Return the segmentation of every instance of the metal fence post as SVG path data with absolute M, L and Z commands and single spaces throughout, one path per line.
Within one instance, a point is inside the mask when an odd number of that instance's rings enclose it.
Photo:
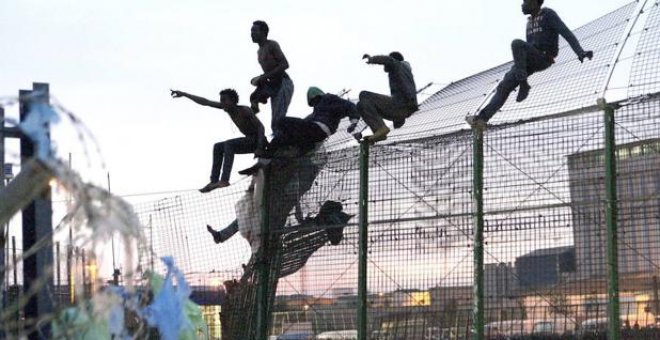
M 0 225 L 0 246 L 1 250 L 0 254 L 0 311 L 4 311 L 4 307 L 9 306 L 5 298 L 5 294 L 1 293 L 5 288 L 8 292 L 9 286 L 5 287 L 5 279 L 7 268 L 5 255 L 6 253 L 7 239 L 9 227 L 9 223 L 6 225 Z M 0 106 L 0 165 L 3 169 L 2 178 L 0 178 L 0 190 L 5 187 L 5 176 L 4 172 L 5 164 L 5 158 L 4 123 L 5 115 L 4 108 Z M 0 332 L 0 336 L 4 336 L 2 332 Z
M 618 217 L 616 177 L 616 152 L 614 107 L 603 102 L 605 130 L 605 178 L 606 200 L 605 214 L 607 227 L 607 260 L 608 282 L 608 339 L 617 340 L 620 338 L 620 323 L 619 288 L 618 282 L 619 278 L 618 263 L 618 228 L 617 221 Z
M 22 211 L 23 229 L 23 251 L 28 252 L 42 240 L 47 240 L 46 245 L 39 249 L 32 255 L 25 257 L 23 263 L 24 291 L 28 299 L 24 308 L 26 320 L 34 321 L 53 313 L 53 304 L 50 296 L 53 286 L 52 209 L 50 186 L 48 187 Z M 19 109 L 21 123 L 28 117 L 30 106 L 38 103 L 49 104 L 49 85 L 42 83 L 34 83 L 31 91 L 19 90 L 19 97 L 21 101 Z M 20 139 L 20 149 L 23 167 L 33 157 L 38 150 L 31 140 L 25 137 Z M 48 337 L 50 331 L 47 322 L 37 329 L 28 323 L 25 329 L 28 333 L 28 339 L 39 339 L 44 336 Z M 41 144 L 41 148 L 50 146 Z
M 270 269 L 267 259 L 269 248 L 270 234 L 269 232 L 270 228 L 269 224 L 270 220 L 270 188 L 271 184 L 270 171 L 270 166 L 263 167 L 264 181 L 261 206 L 261 246 L 259 250 L 258 263 L 257 298 L 256 335 L 256 339 L 261 340 L 267 340 L 268 336 L 268 323 L 269 317 L 268 313 L 269 293 Z
M 358 280 L 358 318 L 357 322 L 358 326 L 358 340 L 368 340 L 367 327 L 367 312 L 368 304 L 367 279 L 368 275 L 367 271 L 368 237 L 368 191 L 369 187 L 368 183 L 369 161 L 369 142 L 362 142 L 360 145 L 360 165 L 359 214 L 359 257 Z
M 484 227 L 483 184 L 483 167 L 484 163 L 483 154 L 483 129 L 474 128 L 473 130 L 473 216 L 474 238 L 473 258 L 474 274 L 473 313 L 473 339 L 478 340 L 483 340 L 485 335 L 484 303 Z

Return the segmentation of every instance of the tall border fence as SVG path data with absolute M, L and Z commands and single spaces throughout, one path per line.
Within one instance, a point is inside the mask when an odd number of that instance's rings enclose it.
M 464 122 L 465 115 L 477 112 L 512 63 L 508 63 L 449 85 L 422 104 L 421 109 L 381 145 L 358 144 L 341 128 L 313 156 L 275 159 L 262 173 L 206 195 L 191 193 L 135 206 L 152 240 L 143 248 L 143 266 L 154 266 L 153 255 L 175 255 L 194 287 L 221 290 L 222 339 L 265 339 L 269 336 L 314 336 L 318 339 L 433 339 L 562 338 L 657 339 L 660 310 L 660 78 L 660 10 L 657 1 L 635 1 L 575 31 L 579 41 L 597 57 L 580 65 L 564 41 L 555 64 L 547 71 L 531 76 L 532 93 L 524 103 L 507 102 L 485 131 L 471 130 Z M 205 227 L 226 232 L 215 240 Z

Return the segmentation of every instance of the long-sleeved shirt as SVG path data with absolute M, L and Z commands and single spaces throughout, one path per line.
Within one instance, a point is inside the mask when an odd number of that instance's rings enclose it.
M 416 106 L 417 104 L 416 87 L 410 64 L 405 61 L 399 61 L 389 56 L 380 55 L 369 58 L 371 63 L 384 65 L 389 79 L 389 85 L 392 99 L 404 106 Z
M 578 56 L 583 54 L 584 52 L 577 39 L 571 31 L 563 22 L 559 17 L 555 11 L 549 8 L 542 8 L 537 16 L 531 16 L 528 20 L 526 31 L 527 42 L 553 58 L 557 56 L 558 52 L 558 36 L 561 35 L 569 44 L 573 50 Z
M 304 119 L 309 121 L 319 122 L 326 126 L 330 130 L 331 134 L 335 133 L 341 120 L 345 117 L 347 117 L 354 121 L 358 121 L 360 117 L 355 104 L 349 101 L 332 94 L 324 94 L 314 108 L 313 112 Z

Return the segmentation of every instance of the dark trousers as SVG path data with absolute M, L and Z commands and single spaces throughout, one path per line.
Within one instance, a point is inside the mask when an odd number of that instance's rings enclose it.
M 257 102 L 265 104 L 270 97 L 272 114 L 271 125 L 271 129 L 275 132 L 279 123 L 279 120 L 286 116 L 287 111 L 291 101 L 294 89 L 294 85 L 289 76 L 285 74 L 281 79 L 267 82 L 257 87 L 250 96 L 251 103 L 257 103 Z
M 369 127 L 374 132 L 379 129 L 386 126 L 383 119 L 394 121 L 408 118 L 413 113 L 417 110 L 416 105 L 411 105 L 394 100 L 392 97 L 367 91 L 362 91 L 359 95 L 359 101 L 357 105 L 358 111 L 362 118 Z
M 296 146 L 300 148 L 303 153 L 313 148 L 315 143 L 325 140 L 328 136 L 317 124 L 312 121 L 293 117 L 284 117 L 280 119 L 277 128 L 277 133 L 269 145 L 269 150 L 274 150 L 279 147 L 284 146 Z
M 213 150 L 213 164 L 210 178 L 211 182 L 217 182 L 219 179 L 223 181 L 229 181 L 234 160 L 234 154 L 246 154 L 253 153 L 257 147 L 257 138 L 254 136 L 250 136 L 246 137 L 232 139 L 221 142 L 215 144 Z M 220 171 L 222 167 L 222 177 L 220 177 Z
M 503 79 L 498 85 L 496 91 L 488 105 L 483 108 L 478 116 L 485 121 L 488 121 L 504 104 L 513 90 L 519 85 L 521 81 L 526 80 L 528 76 L 536 72 L 542 71 L 550 67 L 553 63 L 552 59 L 533 46 L 522 40 L 514 40 L 511 46 L 514 60 L 514 64 L 511 69 L 507 72 Z

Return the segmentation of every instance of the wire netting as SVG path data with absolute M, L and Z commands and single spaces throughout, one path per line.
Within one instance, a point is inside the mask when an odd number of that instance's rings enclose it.
M 635 35 L 638 43 L 630 60 L 628 99 L 615 103 L 618 210 L 618 257 L 622 335 L 631 339 L 654 339 L 658 337 L 656 316 L 660 313 L 660 249 L 660 176 L 660 101 L 658 97 L 658 4 L 650 2 L 638 27 L 625 34 L 640 2 L 633 2 L 575 31 L 584 48 L 594 50 L 596 58 L 581 65 L 565 42 L 560 43 L 560 54 L 552 68 L 531 77 L 532 93 L 524 103 L 507 102 L 484 133 L 485 281 L 485 329 L 489 338 L 583 338 L 603 336 L 608 322 L 606 197 L 604 144 L 605 122 L 596 102 L 612 70 L 620 45 Z M 216 285 L 222 292 L 222 339 L 243 339 L 255 336 L 255 314 L 259 304 L 269 309 L 269 335 L 302 333 L 318 335 L 330 331 L 356 331 L 358 307 L 358 246 L 359 148 L 342 126 L 314 156 L 274 160 L 270 168 L 271 181 L 267 196 L 270 232 L 265 247 L 260 229 L 262 216 L 260 174 L 208 194 L 188 193 L 136 207 L 151 242 L 144 246 L 143 266 L 153 266 L 152 255 L 175 254 L 192 281 L 202 286 Z M 403 128 L 393 131 L 385 142 L 370 149 L 368 189 L 368 335 L 370 339 L 467 339 L 473 336 L 474 288 L 473 139 L 463 117 L 477 112 L 512 63 L 508 63 L 451 84 L 424 102 Z M 236 219 L 235 236 L 217 245 L 206 227 L 230 230 Z M 259 267 L 267 264 L 269 294 L 265 302 L 256 294 L 260 280 Z
M 656 76 L 660 71 L 660 57 L 658 40 L 660 42 L 660 9 L 659 2 L 655 1 L 653 7 L 648 10 L 649 14 L 644 26 L 640 33 L 641 37 L 636 50 L 634 61 L 632 67 L 629 84 L 630 87 L 628 92 L 630 97 L 648 94 L 655 93 L 660 91 L 660 83 Z

